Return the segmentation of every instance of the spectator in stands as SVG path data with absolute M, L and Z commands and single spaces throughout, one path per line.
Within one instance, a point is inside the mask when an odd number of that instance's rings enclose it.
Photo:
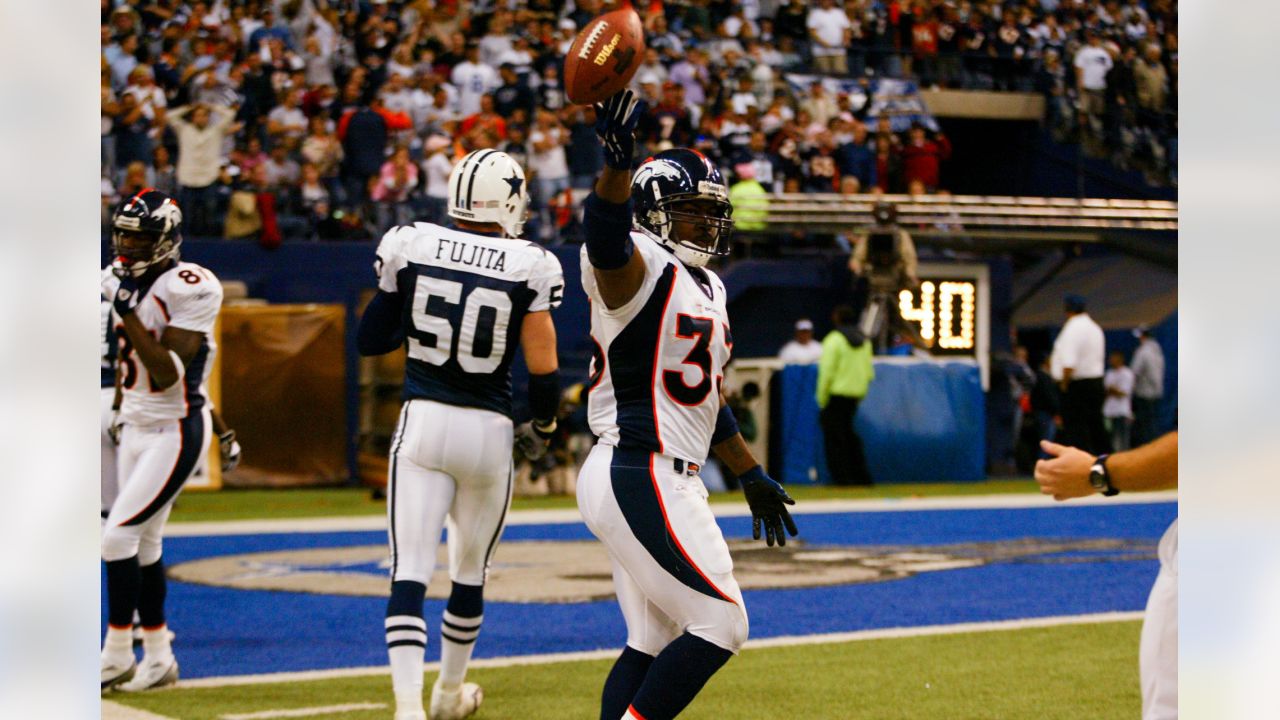
M 1108 359 L 1109 367 L 1103 379 L 1106 396 L 1103 407 L 1103 415 L 1108 427 L 1113 452 L 1130 449 L 1130 431 L 1133 418 L 1131 401 L 1134 382 L 1134 372 L 1125 365 L 1123 352 L 1112 351 Z
M 165 118 L 176 134 L 178 149 L 176 168 L 176 178 L 179 188 L 179 202 L 184 214 L 184 224 L 190 236 L 210 235 L 217 232 L 214 223 L 216 196 L 213 187 L 224 161 L 223 151 L 224 139 L 236 129 L 234 112 L 227 108 L 218 106 L 188 105 L 173 109 Z
M 921 86 L 938 86 L 939 24 L 934 10 L 921 3 L 916 3 L 911 11 L 914 17 L 911 29 L 912 68 L 918 73 Z
M 852 138 L 837 149 L 837 167 L 842 177 L 857 177 L 860 189 L 868 190 L 876 184 L 876 155 L 870 145 L 866 125 L 855 120 L 852 126 Z
M 154 147 L 152 163 L 148 170 L 148 186 L 165 193 L 173 197 L 177 196 L 176 168 L 171 161 L 168 147 L 161 144 Z
M 500 78 L 492 66 L 482 63 L 480 59 L 481 54 L 479 44 L 469 43 L 466 47 L 466 60 L 453 67 L 451 74 L 451 83 L 459 90 L 458 111 L 464 117 L 478 113 L 481 109 L 481 98 L 501 84 Z
M 507 120 L 495 111 L 493 94 L 482 95 L 480 99 L 480 109 L 475 113 L 465 118 L 459 126 L 464 146 L 473 149 L 484 147 L 484 136 L 491 136 L 495 143 L 507 139 Z
M 301 178 L 298 189 L 298 203 L 302 215 L 307 216 L 311 214 L 317 205 L 323 203 L 328 207 L 331 200 L 330 192 L 322 181 L 317 166 L 311 163 L 305 163 L 301 169 Z
M 807 97 L 800 105 L 802 111 L 807 112 L 810 120 L 815 125 L 825 127 L 831 119 L 839 114 L 840 110 L 836 100 L 828 90 L 822 80 L 818 79 L 812 83 Z
M 653 153 L 674 147 L 687 147 L 693 142 L 694 128 L 691 114 L 682 101 L 680 84 L 668 80 L 663 86 L 661 101 L 654 106 L 639 120 L 636 135 L 637 139 Z
M 778 9 L 773 21 L 774 32 L 780 42 L 785 39 L 798 43 L 806 44 L 810 35 L 808 23 L 810 11 L 804 0 L 791 0 Z
M 1105 46 L 1113 64 L 1106 77 L 1104 124 L 1104 134 L 1108 150 L 1114 163 L 1122 167 L 1127 164 L 1130 149 L 1126 143 L 1123 128 L 1133 125 L 1134 108 L 1136 104 L 1136 85 L 1133 67 L 1136 60 L 1136 50 L 1132 45 L 1122 49 L 1113 42 L 1108 42 Z
M 926 189 L 931 191 L 940 188 L 940 169 L 942 161 L 949 159 L 951 152 L 951 145 L 945 134 L 940 131 L 934 134 L 932 139 L 927 137 L 925 128 L 920 123 L 913 123 L 910 129 L 908 142 L 904 143 L 901 153 L 904 178 L 908 184 L 917 180 L 923 183 Z
M 807 318 L 801 318 L 795 322 L 793 339 L 789 341 L 780 349 L 778 357 L 781 362 L 786 365 L 814 365 L 819 363 L 823 352 L 823 345 L 815 340 L 813 322 Z
M 767 209 L 763 205 L 768 202 L 768 192 L 756 178 L 755 166 L 748 161 L 734 165 L 734 173 L 736 180 L 729 190 L 729 199 L 732 206 L 732 216 L 736 230 L 742 232 L 757 232 L 766 229 Z
M 834 6 L 833 0 L 819 0 L 818 6 L 810 9 L 806 21 L 815 71 L 822 74 L 833 75 L 844 75 L 848 74 L 847 51 L 852 39 L 852 26 L 846 13 L 841 9 Z
M 1113 63 L 1111 56 L 1102 46 L 1102 37 L 1093 29 L 1086 29 L 1085 34 L 1087 45 L 1076 52 L 1073 63 L 1076 70 L 1076 84 L 1080 107 L 1082 128 L 1089 128 L 1095 137 L 1101 135 L 1102 125 L 1102 117 L 1106 108 L 1105 98 L 1107 73 L 1111 70 Z
M 837 164 L 835 140 L 832 131 L 823 129 L 818 135 L 814 146 L 803 154 L 804 170 L 804 188 L 806 192 L 833 193 L 839 190 L 839 172 Z
M 267 134 L 277 142 L 288 140 L 296 141 L 301 139 L 306 133 L 307 127 L 307 119 L 301 109 L 302 93 L 301 89 L 295 88 L 282 93 L 282 102 L 270 111 L 267 117 Z
M 550 216 L 545 212 L 550 200 L 570 187 L 569 169 L 565 149 L 570 140 L 569 131 L 561 123 L 556 114 L 549 110 L 537 110 L 537 123 L 530 136 L 532 151 L 530 155 L 528 166 L 536 179 L 538 199 L 537 205 L 543 212 L 543 224 L 544 240 L 550 239 L 549 234 L 553 226 Z
M 1142 58 L 1133 65 L 1136 107 L 1136 126 L 1145 134 L 1144 140 L 1149 144 L 1151 154 L 1158 165 L 1165 162 L 1167 132 L 1164 120 L 1169 92 L 1169 75 L 1161 61 L 1161 50 L 1157 43 L 1146 43 Z
M 452 145 L 447 137 L 440 135 L 432 135 L 424 142 L 424 153 L 426 157 L 423 163 L 423 171 L 425 178 L 425 221 L 433 223 L 443 223 L 446 219 L 448 191 L 448 180 L 454 164 L 448 152 Z
M 1074 126 L 1074 113 L 1071 106 L 1072 94 L 1065 67 L 1061 62 L 1058 52 L 1053 49 L 1046 49 L 1043 58 L 1043 64 L 1035 77 L 1035 88 L 1045 97 L 1046 123 L 1054 139 L 1060 142 L 1066 138 Z
M 132 161 L 125 167 L 117 194 L 124 199 L 134 196 L 149 186 L 147 174 L 148 168 L 146 164 L 141 161 Z
M 1012 91 L 1020 89 L 1023 62 L 1030 40 L 1024 33 L 1012 9 L 1006 9 L 1002 14 L 1002 21 L 991 37 L 991 45 L 993 56 L 993 81 L 996 90 Z
M 592 187 L 598 174 L 603 166 L 603 155 L 601 146 L 596 140 L 594 125 L 596 118 L 594 108 L 590 106 L 573 105 L 565 109 L 570 139 L 570 150 L 567 154 L 572 187 L 576 189 L 588 189 Z
M 1135 447 L 1153 440 L 1159 432 L 1158 421 L 1159 406 L 1164 394 L 1165 368 L 1165 360 L 1161 347 L 1145 324 L 1132 332 L 1141 341 L 1132 358 L 1132 369 L 1134 374 L 1133 407 L 1134 420 L 1132 442 Z
M 754 178 L 766 191 L 771 193 L 781 191 L 781 176 L 775 169 L 776 160 L 773 155 L 769 153 L 766 134 L 760 131 L 756 131 L 751 134 L 747 150 L 738 160 L 752 164 Z
M 819 364 L 816 395 L 824 437 L 827 465 L 833 484 L 871 486 L 872 480 L 867 466 L 862 442 L 854 427 L 857 410 L 875 375 L 870 344 L 856 326 L 857 318 L 852 307 L 840 305 L 832 313 L 834 329 L 823 339 Z
M 411 121 L 407 115 L 391 113 L 384 108 L 379 98 L 374 98 L 371 104 L 359 106 L 344 113 L 338 125 L 338 137 L 342 141 L 344 158 L 341 173 L 348 205 L 361 206 L 369 197 L 370 181 L 381 172 L 390 131 L 411 128 Z
M 494 110 L 501 116 L 519 124 L 528 124 L 534 116 L 536 101 L 533 91 L 522 82 L 516 72 L 515 65 L 507 61 L 499 67 L 502 84 L 492 93 Z
M 339 175 L 344 154 L 342 144 L 331 129 L 332 122 L 323 115 L 316 115 L 309 119 L 309 131 L 301 146 L 302 159 L 316 167 L 317 172 L 332 196 L 340 192 Z
M 381 166 L 379 176 L 371 192 L 371 199 L 376 203 L 379 230 L 384 231 L 394 225 L 405 225 L 412 221 L 412 206 L 410 202 L 410 193 L 419 185 L 418 167 L 411 161 L 408 148 L 404 146 L 398 146 L 390 158 Z
M 1087 313 L 1085 299 L 1077 294 L 1068 294 L 1064 299 L 1064 310 L 1068 318 L 1054 344 L 1051 359 L 1051 371 L 1062 392 L 1063 443 L 1085 448 L 1096 454 L 1109 452 L 1110 442 L 1104 423 L 1103 410 L 1105 395 L 1103 380 L 1104 371 L 1105 341 L 1102 329 Z

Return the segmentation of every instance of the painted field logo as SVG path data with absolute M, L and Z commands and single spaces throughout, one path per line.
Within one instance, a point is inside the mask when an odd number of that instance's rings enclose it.
M 736 576 L 742 589 L 801 588 L 892 581 L 924 573 L 976 567 L 996 563 L 1072 563 L 1153 560 L 1157 555 L 1154 541 L 1110 539 L 1058 540 L 1029 538 L 1020 540 L 928 546 L 810 546 L 791 540 L 785 548 L 767 548 L 758 542 L 729 541 Z M 215 557 L 178 564 L 169 569 L 169 577 L 182 582 L 247 589 L 381 597 L 389 593 L 387 550 L 385 545 L 262 552 Z M 486 587 L 485 598 L 498 602 L 553 603 L 601 600 L 613 597 L 611 567 L 602 546 L 594 541 L 509 541 L 499 545 Z M 442 546 L 427 596 L 444 599 L 449 589 L 446 551 Z

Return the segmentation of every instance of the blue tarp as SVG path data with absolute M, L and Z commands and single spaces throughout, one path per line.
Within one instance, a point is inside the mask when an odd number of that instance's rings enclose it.
M 876 377 L 858 411 L 855 427 L 864 444 L 872 477 L 877 482 L 977 481 L 985 478 L 985 405 L 978 367 L 961 363 L 934 363 L 904 364 L 876 363 Z M 815 396 L 817 366 L 789 366 L 781 370 L 775 382 L 781 382 L 781 404 L 782 480 L 787 483 L 829 482 Z

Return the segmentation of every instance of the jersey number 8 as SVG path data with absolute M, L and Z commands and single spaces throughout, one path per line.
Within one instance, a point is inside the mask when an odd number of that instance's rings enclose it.
M 454 319 L 458 314 L 456 310 L 449 311 L 447 316 L 430 313 L 431 298 L 437 297 L 449 305 L 463 305 L 456 340 L 456 359 L 459 366 L 468 373 L 487 374 L 495 372 L 501 364 L 506 351 L 507 329 L 512 309 L 511 299 L 506 293 L 489 288 L 475 287 L 463 298 L 464 285 L 459 282 L 433 277 L 419 276 L 416 280 L 414 296 L 412 300 L 412 319 L 415 330 L 431 336 L 430 340 L 415 337 L 408 344 L 409 357 L 438 366 L 444 365 L 454 353 L 455 339 Z M 477 352 L 486 353 L 478 357 Z

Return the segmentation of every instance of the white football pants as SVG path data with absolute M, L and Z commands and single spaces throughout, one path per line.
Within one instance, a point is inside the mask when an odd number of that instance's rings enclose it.
M 185 418 L 146 425 L 125 424 L 121 434 L 121 443 L 117 450 L 117 472 L 119 491 L 109 513 L 102 537 L 102 557 L 104 561 L 122 560 L 137 555 L 141 566 L 153 564 L 161 557 L 161 534 L 175 498 L 207 452 L 211 439 L 210 409 L 206 405 L 202 410 L 192 413 Z
M 483 585 L 509 509 L 513 484 L 512 460 L 513 424 L 509 418 L 493 411 L 453 406 L 416 398 L 404 404 L 391 450 L 388 487 L 389 535 L 393 581 L 416 581 L 427 585 L 433 572 L 442 529 L 447 523 L 450 579 L 468 585 Z
M 588 527 L 605 546 L 612 562 L 615 588 L 628 630 L 627 644 L 644 654 L 655 655 L 685 631 L 736 654 L 748 636 L 748 620 L 729 550 L 708 504 L 706 490 L 694 469 L 677 471 L 674 457 L 596 444 L 580 471 L 577 487 L 578 506 Z
M 1160 569 L 1148 599 L 1140 642 L 1140 679 L 1143 698 L 1143 720 L 1175 720 L 1178 716 L 1178 614 L 1177 519 L 1175 519 L 1161 539 L 1158 548 Z

